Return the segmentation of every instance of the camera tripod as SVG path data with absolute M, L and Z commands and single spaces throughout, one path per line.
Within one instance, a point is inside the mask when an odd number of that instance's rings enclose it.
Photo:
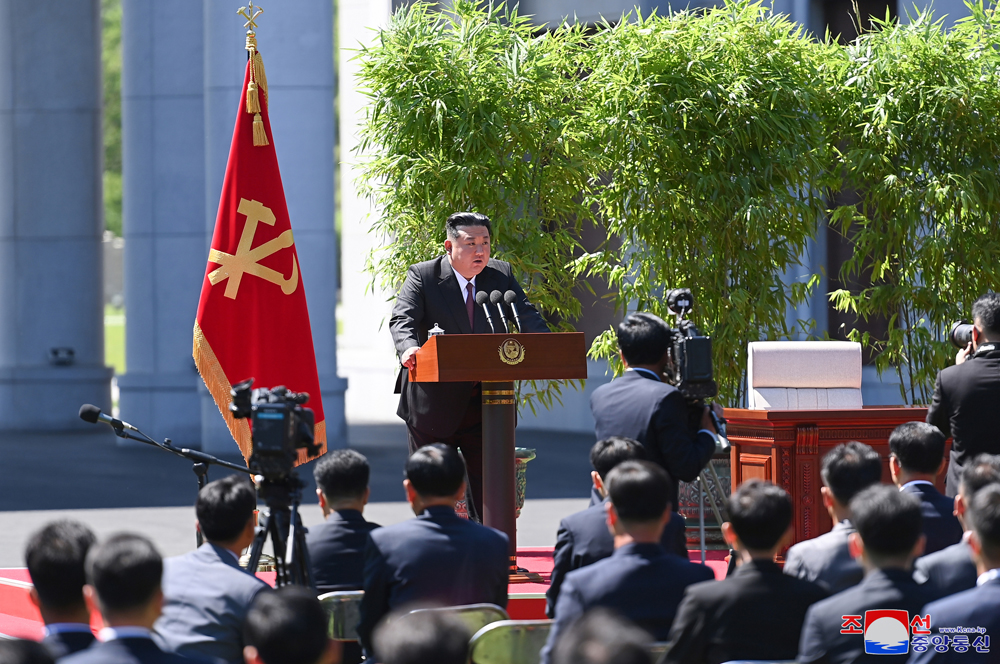
M 267 510 L 261 510 L 246 569 L 252 572 L 256 571 L 268 534 L 272 539 L 276 577 L 276 587 L 299 585 L 316 589 L 311 570 L 310 560 L 305 537 L 307 530 L 303 524 L 298 510 L 304 485 L 301 479 L 293 472 L 278 480 L 263 478 L 258 485 L 258 497 L 264 501 Z

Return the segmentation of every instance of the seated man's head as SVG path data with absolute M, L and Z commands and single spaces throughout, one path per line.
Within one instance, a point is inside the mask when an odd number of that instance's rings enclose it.
M 465 497 L 465 464 L 458 451 L 447 445 L 437 443 L 422 447 L 412 454 L 406 464 L 404 486 L 409 501 L 415 514 L 419 515 L 429 506 L 452 506 Z
M 671 506 L 669 497 L 673 487 L 671 477 L 659 466 L 649 461 L 626 461 L 613 468 L 608 474 L 606 484 L 610 501 L 607 507 L 609 529 L 615 537 L 616 548 L 631 541 L 642 543 L 659 543 L 664 528 L 670 517 Z
M 944 456 L 946 436 L 935 426 L 922 422 L 907 422 L 896 427 L 889 439 L 891 476 L 898 487 L 911 481 L 920 480 L 932 481 L 940 472 L 945 462 Z
M 328 637 L 329 618 L 324 608 L 314 594 L 305 588 L 297 586 L 286 586 L 274 592 L 265 592 L 258 594 L 245 619 L 243 628 L 244 646 L 244 659 L 247 664 L 334 664 L 340 661 L 341 649 L 339 642 L 334 641 Z
M 611 611 L 603 608 L 596 608 L 587 612 L 560 635 L 553 654 L 553 664 L 652 664 L 652 659 L 649 653 L 649 646 L 652 642 L 651 636 L 639 627 Z
M 727 543 L 742 554 L 754 558 L 772 559 L 780 548 L 793 536 L 792 518 L 793 508 L 791 499 L 787 492 L 771 483 L 760 479 L 751 479 L 740 485 L 728 501 L 729 522 L 722 524 L 722 533 Z
M 451 215 L 446 221 L 446 232 L 445 249 L 453 269 L 469 281 L 481 272 L 488 264 L 490 256 L 491 222 L 486 215 L 473 212 L 459 212 Z
M 253 542 L 254 534 L 254 511 L 256 507 L 256 494 L 248 479 L 240 475 L 232 475 L 209 483 L 199 492 L 196 504 L 196 512 L 199 529 L 208 542 L 230 550 L 238 554 Z
M 54 659 L 45 646 L 35 641 L 20 639 L 5 639 L 0 639 L 0 664 L 54 664 Z
M 882 468 L 879 454 L 868 445 L 856 441 L 852 441 L 835 447 L 822 458 L 821 476 L 824 486 L 820 488 L 823 501 L 835 522 L 851 516 L 849 506 L 852 500 L 860 491 L 881 481 Z
M 986 486 L 976 493 L 971 502 L 969 512 L 969 517 L 972 533 L 969 538 L 969 543 L 980 574 L 1000 567 L 1000 484 L 995 483 Z
M 86 556 L 96 540 L 94 534 L 84 525 L 75 521 L 63 520 L 50 523 L 31 537 L 26 548 L 25 559 L 33 586 L 29 593 L 31 600 L 39 609 L 45 624 L 60 623 L 89 623 L 90 613 L 83 596 L 83 588 L 86 582 L 85 565 Z
M 139 535 L 124 533 L 112 536 L 91 548 L 86 559 L 86 572 L 88 584 L 84 588 L 84 594 L 90 608 L 101 613 L 105 627 L 134 626 L 150 628 L 160 615 L 163 601 L 161 582 L 163 566 L 161 556 L 149 540 Z
M 969 530 L 969 525 L 965 515 L 976 493 L 982 488 L 988 485 L 1000 482 L 1000 455 L 979 454 L 963 467 L 958 491 L 955 500 L 955 514 L 962 524 L 964 529 Z
M 637 460 L 645 460 L 647 456 L 645 450 L 641 444 L 632 439 L 623 437 L 614 436 L 598 441 L 592 448 L 590 454 L 590 461 L 594 469 L 591 474 L 594 486 L 602 496 L 607 496 L 604 482 L 609 472 L 615 467 L 624 461 Z
M 859 559 L 866 570 L 892 568 L 909 570 L 914 559 L 923 553 L 925 538 L 922 532 L 923 523 L 920 500 L 915 496 L 901 491 L 891 486 L 879 484 L 861 491 L 851 502 L 852 522 L 858 532 L 850 534 L 849 545 L 851 554 Z
M 617 338 L 622 360 L 629 367 L 644 367 L 649 368 L 658 374 L 662 372 L 667 362 L 671 337 L 670 328 L 662 319 L 652 313 L 638 312 L 630 315 L 617 326 Z
M 324 517 L 334 510 L 351 509 L 362 511 L 370 495 L 369 481 L 370 469 L 367 459 L 357 451 L 350 449 L 332 450 L 319 460 L 314 470 L 314 476 L 317 486 L 317 495 Z
M 973 304 L 972 311 L 974 328 L 973 333 L 973 343 L 976 348 L 983 343 L 1000 341 L 1000 294 L 993 292 L 987 292 L 979 297 Z
M 392 616 L 382 622 L 374 632 L 373 643 L 377 661 L 381 664 L 466 664 L 469 656 L 469 642 L 472 635 L 463 621 L 456 616 L 443 611 L 427 610 Z

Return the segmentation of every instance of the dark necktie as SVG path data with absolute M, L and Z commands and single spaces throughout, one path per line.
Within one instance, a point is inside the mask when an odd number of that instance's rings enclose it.
M 466 288 L 467 293 L 466 302 L 466 307 L 471 330 L 474 328 L 474 308 L 475 304 L 474 291 L 474 287 L 472 283 L 468 281 Z

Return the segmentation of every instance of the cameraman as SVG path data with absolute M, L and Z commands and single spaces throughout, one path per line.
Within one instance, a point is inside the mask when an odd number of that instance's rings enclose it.
M 974 326 L 971 342 L 957 353 L 955 365 L 939 372 L 932 401 L 927 413 L 926 422 L 938 427 L 945 435 L 954 438 L 947 473 L 946 494 L 953 498 L 958 491 L 962 468 L 969 460 L 982 453 L 995 454 L 1000 453 L 1000 442 L 996 437 L 1000 427 L 1000 343 L 1000 294 L 987 292 L 976 300 L 972 308 Z
M 663 381 L 664 371 L 670 361 L 671 330 L 661 318 L 649 313 L 633 313 L 618 325 L 617 335 L 621 358 L 627 370 L 622 376 L 596 389 L 591 398 L 591 409 L 595 422 L 596 438 L 601 440 L 615 436 L 636 439 L 646 450 L 649 460 L 663 467 L 674 480 L 669 502 L 678 505 L 676 481 L 692 482 L 710 460 L 715 450 L 714 426 L 707 405 L 700 414 L 700 429 L 695 433 L 689 425 L 689 407 L 680 391 Z

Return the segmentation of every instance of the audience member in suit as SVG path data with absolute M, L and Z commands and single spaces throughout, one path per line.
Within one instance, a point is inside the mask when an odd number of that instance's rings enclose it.
M 851 518 L 850 502 L 861 490 L 880 482 L 882 469 L 879 455 L 873 448 L 860 442 L 852 441 L 835 447 L 822 459 L 821 476 L 824 485 L 821 489 L 822 499 L 834 525 L 830 532 L 792 546 L 786 554 L 785 574 L 816 582 L 833 594 L 860 583 L 865 572 L 849 551 L 849 538 L 855 531 Z
M 663 529 L 670 518 L 671 479 L 661 467 L 648 461 L 628 461 L 620 464 L 608 473 L 607 484 L 610 501 L 607 506 L 608 525 L 614 534 L 615 550 L 612 556 L 566 574 L 555 610 L 555 621 L 542 654 L 543 664 L 551 662 L 553 649 L 563 631 L 590 609 L 604 607 L 618 612 L 647 631 L 658 641 L 666 640 L 685 589 L 693 583 L 714 579 L 714 574 L 709 568 L 667 553 L 660 544 Z
M 860 559 L 866 573 L 861 583 L 829 598 L 818 602 L 808 609 L 803 627 L 797 661 L 801 664 L 816 662 L 843 664 L 865 661 L 889 664 L 906 661 L 906 642 L 900 644 L 900 654 L 865 654 L 865 637 L 860 629 L 855 633 L 844 633 L 845 616 L 857 616 L 863 622 L 866 611 L 886 609 L 904 610 L 915 616 L 931 597 L 930 593 L 912 579 L 912 561 L 922 553 L 924 542 L 920 501 L 914 496 L 883 484 L 863 490 L 851 502 L 853 522 L 858 531 L 850 535 L 851 553 Z
M 307 542 L 314 579 L 320 592 L 362 589 L 363 583 L 364 549 L 370 532 L 380 526 L 365 520 L 362 513 L 370 494 L 369 482 L 370 470 L 367 459 L 355 450 L 344 449 L 328 452 L 317 464 L 314 471 L 318 499 L 325 521 L 319 525 L 310 527 Z
M 997 432 L 1000 428 L 1000 408 L 995 407 L 1000 397 L 1000 294 L 988 291 L 974 302 L 972 309 L 974 327 L 971 341 L 967 347 L 958 351 L 954 366 L 944 368 L 937 376 L 932 402 L 927 411 L 926 422 L 938 427 L 945 436 L 953 439 L 946 483 L 946 496 L 956 496 L 963 466 L 978 454 L 1000 454 Z
M 381 619 L 395 609 L 489 603 L 503 607 L 507 605 L 510 556 L 508 537 L 501 532 L 472 522 L 457 515 L 453 507 L 464 495 L 465 463 L 454 448 L 444 444 L 433 444 L 419 448 L 406 463 L 404 486 L 408 500 L 417 518 L 405 522 L 373 530 L 370 534 L 365 553 L 364 590 L 358 634 L 366 653 L 371 654 L 371 633 Z
M 276 591 L 259 595 L 248 612 L 243 630 L 243 640 L 246 644 L 243 650 L 244 661 L 248 664 L 338 664 L 341 651 L 340 643 L 329 638 L 328 633 L 329 619 L 327 613 L 313 593 L 305 588 L 294 586 L 287 586 Z
M 26 563 L 33 586 L 29 593 L 30 600 L 38 609 L 46 626 L 42 643 L 55 660 L 88 647 L 95 641 L 90 625 L 90 611 L 83 597 L 83 588 L 86 582 L 85 561 L 88 551 L 95 542 L 95 536 L 87 527 L 77 521 L 63 520 L 48 524 L 29 539 L 25 554 Z
M 924 607 L 922 613 L 931 617 L 932 631 L 938 635 L 946 627 L 981 627 L 994 640 L 1000 633 L 1000 484 L 991 484 L 976 493 L 972 500 L 968 514 L 971 525 L 969 542 L 979 575 L 974 588 L 931 603 Z M 979 634 L 970 634 L 967 652 L 958 652 L 953 641 L 947 652 L 939 653 L 932 646 L 922 653 L 914 651 L 910 661 L 915 664 L 956 662 L 977 664 L 997 661 L 997 643 L 985 644 Z M 991 652 L 981 652 L 983 646 Z M 978 637 L 980 648 L 975 647 Z
M 54 664 L 55 660 L 46 646 L 34 641 L 22 639 L 5 639 L 0 639 L 0 664 Z
M 649 652 L 649 647 L 652 640 L 649 634 L 614 612 L 601 608 L 597 608 L 589 611 L 567 629 L 556 644 L 552 664 L 654 664 Z
M 98 635 L 99 640 L 88 648 L 68 656 L 60 661 L 69 664 L 190 664 L 193 660 L 178 654 L 161 650 L 152 639 L 152 627 L 160 614 L 163 601 L 161 586 L 163 563 L 160 555 L 150 541 L 142 536 L 130 534 L 117 534 L 92 547 L 86 559 L 87 584 L 84 588 L 84 596 L 91 610 L 100 613 L 104 627 Z
M 743 560 L 733 574 L 720 582 L 710 581 L 688 586 L 672 627 L 667 662 L 689 664 L 717 664 L 734 660 L 790 660 L 796 657 L 805 611 L 815 602 L 827 597 L 827 592 L 816 583 L 785 575 L 773 559 L 793 535 L 791 498 L 784 490 L 762 480 L 752 479 L 742 484 L 727 502 L 730 521 L 722 524 L 723 537 Z
M 933 553 L 960 542 L 962 538 L 962 527 L 954 513 L 954 500 L 943 495 L 935 488 L 933 482 L 940 473 L 944 464 L 945 437 L 935 426 L 921 422 L 907 422 L 897 427 L 889 437 L 890 452 L 889 465 L 892 479 L 901 491 L 914 495 L 920 500 L 923 518 L 923 531 L 926 538 L 925 554 Z
M 554 564 L 546 597 L 546 614 L 552 619 L 563 579 L 568 572 L 611 556 L 614 551 L 614 539 L 607 526 L 606 506 L 607 498 L 603 480 L 613 468 L 624 461 L 646 459 L 645 450 L 637 441 L 628 438 L 612 437 L 597 442 L 591 450 L 590 460 L 594 469 L 591 474 L 594 488 L 603 499 L 600 503 L 564 518 L 560 523 L 553 555 Z M 685 529 L 683 517 L 674 512 L 661 537 L 661 545 L 669 552 L 687 558 Z
M 618 436 L 635 439 L 646 448 L 648 459 L 664 468 L 674 481 L 669 501 L 677 506 L 677 481 L 692 482 L 714 454 L 716 442 L 714 425 L 707 406 L 699 414 L 700 429 L 694 432 L 687 403 L 677 388 L 662 381 L 663 374 L 670 361 L 671 339 L 670 328 L 662 319 L 650 313 L 633 313 L 618 325 L 617 336 L 621 357 L 626 369 L 622 376 L 596 389 L 590 400 L 597 440 Z
M 241 661 L 243 652 L 242 625 L 251 603 L 258 594 L 269 587 L 239 565 L 240 552 L 253 542 L 255 526 L 253 513 L 256 505 L 255 492 L 250 482 L 242 475 L 234 475 L 208 483 L 199 493 L 196 504 L 198 527 L 205 540 L 203 545 L 187 554 L 167 559 L 164 564 L 163 585 L 164 603 L 162 613 L 154 628 L 160 644 L 168 650 L 192 657 L 204 659 L 217 659 L 232 663 Z
M 454 615 L 436 611 L 421 611 L 410 614 L 403 613 L 395 616 L 377 628 L 373 637 L 377 660 L 381 664 L 468 664 L 469 646 L 472 635 L 464 622 Z
M 974 459 L 963 468 L 959 491 L 955 498 L 955 515 L 966 532 L 962 541 L 935 553 L 918 558 L 914 564 L 915 578 L 933 590 L 935 597 L 940 598 L 976 587 L 978 574 L 967 539 L 971 533 L 967 517 L 967 507 L 977 492 L 983 487 L 1000 481 L 1000 456 L 983 454 Z

